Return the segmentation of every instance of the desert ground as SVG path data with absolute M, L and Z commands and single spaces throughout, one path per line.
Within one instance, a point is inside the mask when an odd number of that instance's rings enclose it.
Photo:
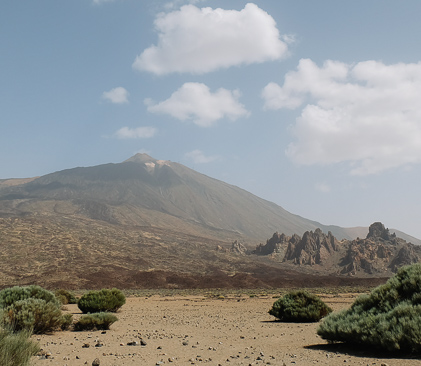
M 315 333 L 319 323 L 287 323 L 277 322 L 268 312 L 277 296 L 273 294 L 248 295 L 242 294 L 215 296 L 205 294 L 162 296 L 163 295 L 134 296 L 128 297 L 126 303 L 117 314 L 119 321 L 113 324 L 109 330 L 84 332 L 64 331 L 48 335 L 36 335 L 32 337 L 40 343 L 43 355 L 33 356 L 32 365 L 38 366 L 57 365 L 63 366 L 91 365 L 97 357 L 101 366 L 142 365 L 276 365 L 285 366 L 332 365 L 383 365 L 394 366 L 401 365 L 410 366 L 421 365 L 421 355 L 404 356 L 358 347 L 352 347 L 341 344 L 328 344 Z M 335 310 L 349 307 L 358 294 L 340 293 L 338 294 L 320 294 L 321 298 Z M 74 320 L 82 314 L 76 305 L 66 305 L 66 312 L 74 313 Z

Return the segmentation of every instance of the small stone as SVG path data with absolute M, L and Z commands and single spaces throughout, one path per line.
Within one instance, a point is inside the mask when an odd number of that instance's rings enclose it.
M 89 348 L 90 346 L 90 344 L 88 343 L 84 343 L 82 346 L 82 348 Z
M 146 346 L 147 345 L 146 340 L 145 342 L 142 338 L 140 341 L 141 346 Z
M 100 366 L 100 361 L 97 357 L 92 363 L 92 366 Z

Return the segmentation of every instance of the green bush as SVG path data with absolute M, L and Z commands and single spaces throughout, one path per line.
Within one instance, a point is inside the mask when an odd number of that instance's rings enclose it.
M 37 334 L 50 332 L 56 329 L 68 327 L 71 323 L 71 315 L 62 315 L 60 302 L 53 293 L 35 285 L 22 287 L 17 286 L 0 291 L 0 306 L 3 310 L 0 320 L 2 324 L 7 326 L 16 331 L 27 330 Z
M 13 304 L 18 301 L 27 299 L 32 298 L 44 300 L 46 302 L 50 302 L 58 306 L 60 305 L 59 302 L 53 293 L 40 287 L 41 286 L 32 285 L 28 286 L 19 287 L 21 286 L 16 286 L 9 288 L 0 291 L 0 308 L 5 308 Z
M 78 306 L 80 310 L 84 313 L 111 312 L 115 312 L 119 309 L 125 304 L 126 300 L 124 295 L 119 289 L 114 288 L 110 290 L 108 289 L 104 289 L 97 291 L 91 291 L 81 297 L 78 302 Z
M 52 331 L 61 327 L 64 320 L 60 307 L 58 307 L 54 304 L 50 302 L 45 302 L 44 300 L 33 298 L 22 300 L 20 300 L 9 306 L 4 309 L 3 318 L 3 323 L 11 326 L 15 331 L 26 330 L 32 330 L 33 333 L 40 334 Z
M 407 267 L 402 267 L 395 276 L 389 279 L 387 283 L 378 287 L 372 291 L 370 295 L 364 295 L 357 298 L 350 308 L 330 315 L 322 323 L 317 332 L 323 338 L 333 342 L 338 341 L 356 344 L 364 344 L 392 351 L 421 352 L 421 264 L 415 264 Z
M 67 313 L 62 315 L 62 319 L 60 327 L 63 330 L 68 330 L 73 323 L 73 315 L 71 314 Z
M 116 316 L 110 313 L 100 312 L 101 313 L 87 314 L 82 316 L 79 321 L 75 323 L 74 328 L 76 331 L 91 330 L 108 330 L 111 325 L 118 320 Z
M 320 298 L 305 291 L 294 291 L 288 293 L 283 297 L 274 302 L 272 309 L 269 310 L 269 314 L 273 315 L 280 320 L 286 322 L 316 322 L 333 311 L 332 309 L 325 304 Z
M 0 329 L 0 365 L 5 366 L 29 366 L 30 358 L 38 353 L 40 349 L 38 345 L 29 339 L 30 333 L 29 331 L 25 331 L 14 333 L 10 330 L 6 329 Z
M 72 293 L 68 291 L 63 289 L 58 289 L 60 290 L 55 291 L 55 295 L 58 300 L 64 305 L 71 304 L 75 304 L 77 303 L 77 299 L 76 298 Z

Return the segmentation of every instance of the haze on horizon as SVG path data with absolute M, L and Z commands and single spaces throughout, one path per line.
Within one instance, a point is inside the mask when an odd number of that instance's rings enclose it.
M 258 196 L 277 203 L 292 213 L 326 224 L 346 227 L 368 226 L 376 220 L 421 239 L 420 212 L 421 200 L 418 184 L 421 180 L 421 52 L 419 45 L 421 2 L 413 0 L 401 4 L 392 0 L 366 2 L 361 0 L 350 2 L 267 1 L 175 0 L 170 2 L 126 0 L 74 0 L 70 2 L 41 1 L 3 2 L 0 6 L 0 179 L 37 176 L 68 168 L 123 161 L 140 151 L 159 159 L 179 162 L 207 175 L 238 186 Z

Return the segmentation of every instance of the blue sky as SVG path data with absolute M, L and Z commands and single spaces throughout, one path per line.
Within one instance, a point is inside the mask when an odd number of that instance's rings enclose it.
M 281 1 L 151 1 L 129 0 L 16 1 L 6 0 L 0 6 L 0 179 L 37 176 L 68 168 L 120 162 L 141 151 L 159 159 L 179 162 L 207 175 L 225 181 L 278 204 L 291 212 L 322 223 L 344 226 L 367 226 L 376 221 L 421 238 L 420 213 L 421 129 L 421 50 L 419 46 L 421 2 L 413 1 Z

